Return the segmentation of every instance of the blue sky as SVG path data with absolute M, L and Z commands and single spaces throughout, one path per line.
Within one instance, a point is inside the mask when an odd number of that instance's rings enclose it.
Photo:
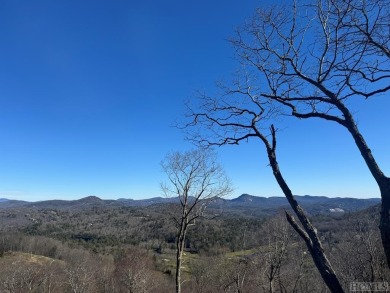
M 5 0 L 0 5 L 0 197 L 28 200 L 73 199 L 94 195 L 104 198 L 141 198 L 161 196 L 159 183 L 165 179 L 159 164 L 168 151 L 189 149 L 191 145 L 183 140 L 183 135 L 171 125 L 184 113 L 184 101 L 192 96 L 196 89 L 213 90 L 215 80 L 229 77 L 237 66 L 232 48 L 226 40 L 240 24 L 253 13 L 255 6 L 266 5 L 267 1 L 159 1 L 155 0 L 143 1 L 23 1 Z M 279 135 L 279 164 L 294 193 L 331 196 L 377 197 L 379 192 L 350 137 L 343 128 L 326 122 L 292 120 Z M 265 196 L 282 195 L 269 169 L 263 147 L 259 142 L 254 141 L 239 147 L 218 148 L 219 157 L 235 187 L 234 197 L 244 193 Z M 390 121 L 388 113 L 389 101 L 384 97 L 353 104 L 360 127 L 384 171 L 389 171 L 390 165 L 388 125 Z

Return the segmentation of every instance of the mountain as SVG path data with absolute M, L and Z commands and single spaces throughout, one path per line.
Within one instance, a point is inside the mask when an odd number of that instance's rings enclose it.
M 331 198 L 323 196 L 316 196 L 306 195 L 302 196 L 298 195 L 295 195 L 295 199 L 302 205 L 306 205 L 319 204 L 324 205 L 334 206 L 334 208 L 341 208 L 352 209 L 352 210 L 356 208 L 360 209 L 360 206 L 369 206 L 374 205 L 381 202 L 380 198 L 356 199 L 358 198 L 343 198 L 339 197 Z M 236 205 L 262 205 L 267 207 L 276 206 L 281 206 L 288 205 L 288 200 L 284 197 L 261 197 L 245 194 L 244 194 L 234 199 L 230 200 L 230 203 Z
M 118 207 L 122 206 L 135 207 L 145 207 L 176 203 L 178 202 L 178 197 L 169 198 L 159 197 L 137 200 L 121 198 L 117 200 L 104 200 L 94 196 L 89 196 L 76 200 L 51 200 L 35 202 L 30 202 L 11 200 L 0 200 L 0 208 L 10 208 L 21 207 L 45 209 L 84 209 L 92 207 Z M 256 216 L 273 214 L 281 209 L 290 209 L 288 202 L 285 197 L 260 197 L 247 194 L 243 194 L 235 199 L 215 199 L 209 206 L 211 210 L 215 209 L 222 210 L 226 213 L 231 213 L 244 214 Z M 295 197 L 299 204 L 310 214 L 338 213 L 358 211 L 378 204 L 381 202 L 380 198 L 359 199 L 355 198 L 330 198 L 323 196 L 314 196 L 308 195 L 300 196 L 296 195 Z
M 0 204 L 2 202 L 6 202 L 10 200 L 5 198 L 0 198 Z
M 258 206 L 269 207 L 282 206 L 288 204 L 287 199 L 284 197 L 262 197 L 245 194 L 242 195 L 234 199 L 230 200 L 230 204 L 243 206 L 244 205 L 249 205 L 253 206 L 254 205 Z
M 335 212 L 349 212 L 361 210 L 378 204 L 382 201 L 380 198 L 359 199 L 355 198 L 339 198 L 341 197 L 332 198 L 321 196 L 304 195 L 304 196 L 295 195 L 295 198 L 300 205 L 308 212 L 312 214 L 319 214 Z M 243 210 L 247 209 L 257 213 L 266 212 L 271 212 L 279 209 L 290 208 L 288 201 L 285 197 L 261 197 L 245 194 L 244 194 L 236 198 L 225 202 L 225 207 L 229 209 L 239 209 Z
M 0 201 L 0 208 L 9 208 L 23 206 L 24 204 L 28 204 L 28 202 L 24 201 L 15 200 L 5 199 L 7 200 Z
M 174 203 L 178 201 L 178 198 L 176 197 L 171 198 L 161 197 L 153 197 L 155 198 L 143 199 L 139 200 L 127 199 L 122 198 L 117 200 L 127 206 L 148 206 L 158 204 Z

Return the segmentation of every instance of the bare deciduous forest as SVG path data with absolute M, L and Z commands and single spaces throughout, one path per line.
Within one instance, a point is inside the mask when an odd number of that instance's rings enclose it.
M 181 209 L 180 205 L 166 203 L 141 207 L 111 206 L 105 202 L 98 204 L 93 197 L 83 200 L 71 208 L 45 206 L 35 207 L 13 207 L 0 209 L 1 224 L 0 245 L 0 292 L 175 292 L 176 244 L 176 227 L 172 217 Z M 211 207 L 188 232 L 182 258 L 182 292 L 328 292 L 327 288 L 316 269 L 304 242 L 286 221 L 283 209 L 267 215 L 252 216 L 243 205 L 239 213 L 235 213 L 228 209 L 214 218 L 219 208 Z M 379 206 L 375 205 L 355 212 L 343 213 L 312 214 L 312 219 L 331 262 L 341 281 L 344 288 L 348 288 L 351 281 L 388 281 L 389 275 L 379 234 Z

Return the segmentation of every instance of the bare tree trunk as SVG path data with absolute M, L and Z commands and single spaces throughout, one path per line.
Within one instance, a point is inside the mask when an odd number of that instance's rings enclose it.
M 181 291 L 181 264 L 182 252 L 178 249 L 177 248 L 176 265 L 176 274 L 175 278 L 176 284 L 176 293 L 180 293 Z
M 273 127 L 271 127 L 271 132 L 273 136 L 273 146 L 271 147 L 266 139 L 261 138 L 265 143 L 269 160 L 274 176 L 293 210 L 294 211 L 303 227 L 303 229 L 296 223 L 293 217 L 286 212 L 287 220 L 302 238 L 305 242 L 316 266 L 321 275 L 323 280 L 330 290 L 332 292 L 344 292 L 340 282 L 338 279 L 336 274 L 325 254 L 320 240 L 317 234 L 317 230 L 313 226 L 298 203 L 295 199 L 289 187 L 281 174 L 276 157 L 275 149 L 276 145 L 275 131 Z
M 352 136 L 364 160 L 372 175 L 376 181 L 380 190 L 382 202 L 381 208 L 380 223 L 379 227 L 381 234 L 382 243 L 385 253 L 388 266 L 390 270 L 390 178 L 385 176 L 381 169 L 378 165 L 373 155 L 364 138 L 360 132 L 354 120 L 352 115 L 348 109 L 340 102 L 338 106 L 341 111 L 342 111 L 345 118 L 345 126 L 348 130 Z
M 274 292 L 273 285 L 273 278 L 270 278 L 269 281 L 269 293 L 273 293 Z
M 380 222 L 380 229 L 382 241 L 382 245 L 383 245 L 389 269 L 390 269 L 390 178 L 385 178 L 380 186 L 382 201 L 381 213 Z
M 182 256 L 182 252 L 181 248 L 179 248 L 181 245 L 181 243 L 178 243 L 176 258 L 176 279 L 175 277 L 176 285 L 176 293 L 180 293 L 181 291 L 181 272 Z
M 287 219 L 292 226 L 300 235 L 304 239 L 315 264 L 328 288 L 333 292 L 344 292 L 335 272 L 332 267 L 324 252 L 321 241 L 320 241 L 315 228 L 312 225 L 310 221 L 306 216 L 302 208 L 298 204 L 286 183 L 279 170 L 276 159 L 270 160 L 271 166 L 274 172 L 274 175 L 278 183 L 302 225 L 305 231 L 300 228 L 291 216 L 287 213 Z
M 181 293 L 181 274 L 182 260 L 184 248 L 185 240 L 185 236 L 187 227 L 185 221 L 184 217 L 181 222 L 181 224 L 179 232 L 177 236 L 176 247 L 176 273 L 175 277 L 176 287 L 176 293 Z

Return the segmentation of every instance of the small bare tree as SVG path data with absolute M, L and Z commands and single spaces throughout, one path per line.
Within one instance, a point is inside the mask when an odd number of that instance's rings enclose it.
M 182 152 L 173 152 L 168 154 L 161 164 L 164 171 L 168 178 L 168 184 L 160 184 L 165 195 L 169 197 L 177 197 L 180 208 L 180 214 L 174 217 L 175 222 L 177 226 L 176 245 L 176 292 L 181 292 L 181 272 L 183 252 L 185 248 L 186 234 L 190 226 L 195 224 L 196 219 L 203 215 L 208 204 L 218 198 L 228 195 L 232 189 L 229 181 L 220 165 L 217 163 L 215 154 L 208 150 L 198 149 L 192 151 Z
M 88 252 L 81 250 L 73 250 L 69 258 L 66 268 L 65 267 L 66 278 L 65 282 L 67 286 L 69 291 L 75 293 L 84 293 L 94 291 L 96 283 L 96 272 L 98 268 L 97 264 L 92 256 Z
M 275 282 L 277 281 L 281 284 L 281 279 L 280 275 L 282 266 L 287 254 L 288 247 L 290 240 L 290 236 L 288 224 L 286 222 L 280 215 L 271 219 L 264 225 L 264 228 L 266 233 L 265 237 L 267 242 L 265 247 L 267 248 L 263 256 L 264 258 L 264 274 L 267 281 L 264 289 L 270 293 L 275 292 Z
M 120 284 L 120 289 L 129 293 L 146 293 L 155 291 L 156 282 L 153 278 L 152 270 L 153 266 L 152 261 L 150 257 L 147 253 L 147 251 L 144 251 L 136 247 L 132 247 L 127 249 L 124 257 L 122 257 L 116 262 L 116 266 L 115 273 Z

